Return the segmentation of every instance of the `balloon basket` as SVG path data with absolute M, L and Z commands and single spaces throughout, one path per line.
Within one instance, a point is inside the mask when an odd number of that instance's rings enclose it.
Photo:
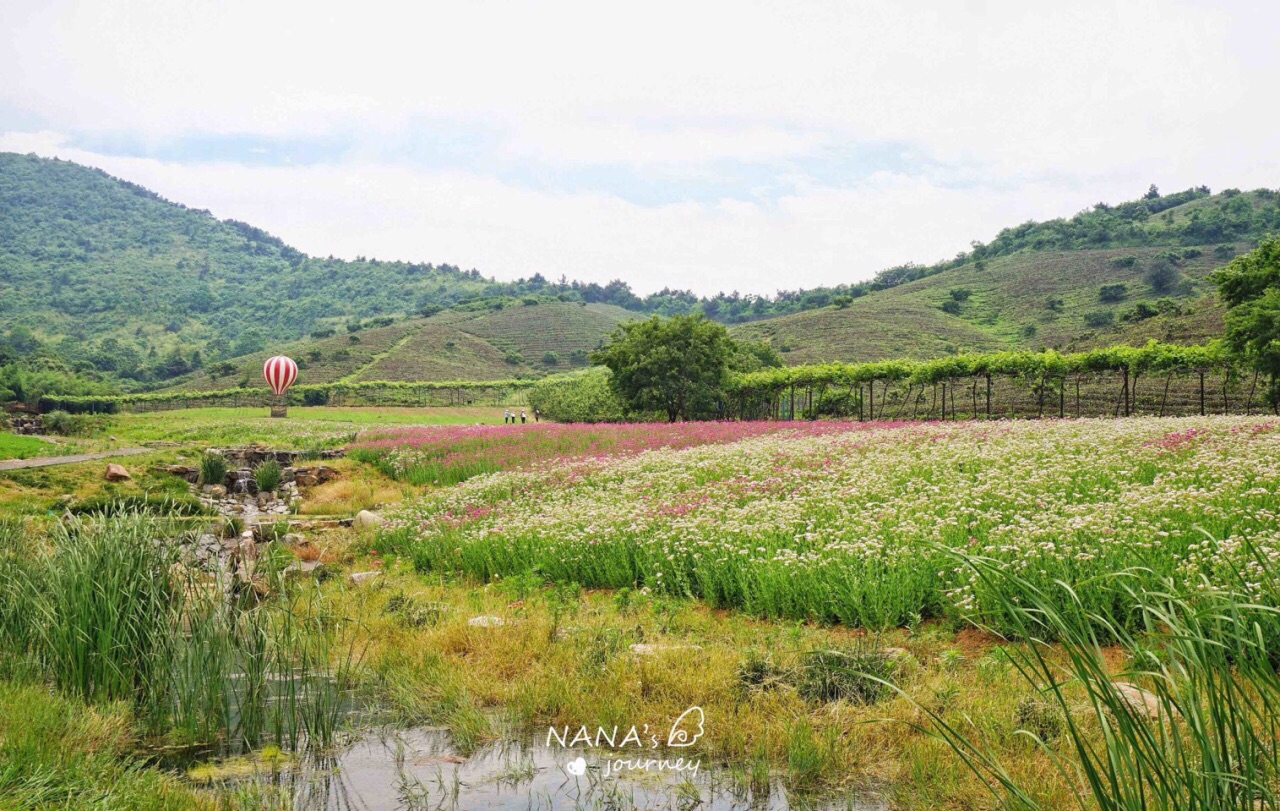
M 270 407 L 270 417 L 275 418 L 283 418 L 287 417 L 287 405 L 279 404 L 281 405 L 273 404 Z

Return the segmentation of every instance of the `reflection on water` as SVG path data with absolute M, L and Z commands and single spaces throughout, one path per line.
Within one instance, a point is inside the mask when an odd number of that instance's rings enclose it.
M 218 781 L 228 788 L 248 782 L 286 794 L 297 811 L 331 811 L 401 809 L 416 811 L 547 811 L 563 809 L 599 809 L 603 811 L 655 811 L 697 809 L 701 811 L 781 811 L 805 809 L 816 811 L 881 811 L 889 806 L 873 794 L 811 800 L 789 797 L 778 781 L 754 791 L 724 768 L 714 769 L 703 763 L 696 773 L 646 772 L 606 773 L 609 752 L 550 748 L 537 743 L 509 741 L 484 747 L 464 759 L 452 748 L 445 730 L 418 729 L 367 735 L 332 757 L 306 759 L 229 775 Z M 572 776 L 565 767 L 582 756 L 588 765 L 583 776 Z

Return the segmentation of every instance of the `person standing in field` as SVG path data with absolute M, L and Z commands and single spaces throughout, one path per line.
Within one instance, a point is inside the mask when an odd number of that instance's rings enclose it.
M 527 420 L 525 411 L 521 409 L 520 416 L 520 424 L 526 424 Z
M 504 409 L 503 420 L 504 418 L 504 425 L 510 422 L 511 415 L 509 410 Z
M 540 421 L 540 411 L 536 407 L 533 411 L 533 415 L 536 423 Z

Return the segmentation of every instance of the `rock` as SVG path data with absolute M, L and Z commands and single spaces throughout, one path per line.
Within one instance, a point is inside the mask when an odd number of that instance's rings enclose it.
M 131 480 L 131 476 L 123 466 L 116 463 L 108 463 L 104 476 L 105 480 L 109 482 L 118 482 Z
M 500 617 L 489 615 L 481 615 L 467 619 L 467 625 L 471 627 L 480 627 L 484 628 L 493 627 L 500 627 L 505 625 L 505 620 Z
M 304 536 L 298 533 L 285 533 L 281 539 L 282 543 L 289 546 L 296 546 L 304 543 L 305 539 Z
M 367 571 L 365 572 L 355 572 L 349 575 L 348 579 L 351 585 L 358 586 L 377 578 L 381 573 L 377 571 Z
M 680 651 L 702 652 L 702 647 L 698 645 L 664 644 L 653 643 L 635 643 L 630 646 L 630 650 L 633 654 L 641 656 L 651 656 L 669 652 Z
M 210 496 L 216 499 L 225 497 L 227 492 L 225 486 L 221 485 L 212 485 L 208 491 Z
M 259 510 L 266 510 L 276 501 L 274 492 L 264 491 L 258 493 L 256 499 L 256 503 Z
M 283 571 L 283 575 L 287 578 L 302 578 L 310 576 L 321 577 L 323 574 L 324 564 L 317 560 L 308 561 L 302 560 L 298 560 L 289 564 Z
M 1158 696 L 1137 686 L 1127 682 L 1118 681 L 1111 684 L 1135 716 L 1149 720 L 1158 720 L 1161 716 L 1161 702 Z M 1165 710 L 1166 715 L 1173 710 Z
M 160 473 L 164 473 L 182 478 L 190 483 L 195 483 L 199 477 L 199 471 L 197 467 L 186 465 L 178 465 L 163 465 L 153 468 L 153 470 Z
M 117 442 L 119 441 L 116 436 L 110 435 L 108 437 L 109 441 L 113 442 Z
M 352 527 L 358 530 L 371 529 L 375 529 L 382 526 L 383 520 L 379 514 L 366 510 L 362 510 L 353 518 Z

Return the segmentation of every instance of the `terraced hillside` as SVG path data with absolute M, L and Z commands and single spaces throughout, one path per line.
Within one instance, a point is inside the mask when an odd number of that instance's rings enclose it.
M 426 318 L 412 318 L 379 327 L 274 345 L 271 349 L 221 362 L 180 382 L 179 388 L 204 390 L 232 388 L 247 380 L 256 386 L 264 360 L 272 354 L 285 353 L 300 363 L 300 383 L 377 380 L 398 381 L 442 381 L 487 380 L 538 376 L 546 372 L 586 365 L 586 353 L 597 346 L 620 323 L 635 315 L 612 305 L 544 301 L 476 312 L 449 311 Z
M 1253 247 L 1248 243 L 1173 249 L 1161 247 L 1060 251 L 1026 251 L 966 265 L 855 299 L 843 306 L 832 306 L 733 327 L 739 337 L 769 340 L 791 364 L 838 360 L 863 361 L 895 357 L 927 358 L 955 352 L 1048 347 L 1071 349 L 1120 342 L 1144 343 L 1148 338 L 1195 343 L 1221 333 L 1222 313 L 1206 275 L 1234 254 Z

